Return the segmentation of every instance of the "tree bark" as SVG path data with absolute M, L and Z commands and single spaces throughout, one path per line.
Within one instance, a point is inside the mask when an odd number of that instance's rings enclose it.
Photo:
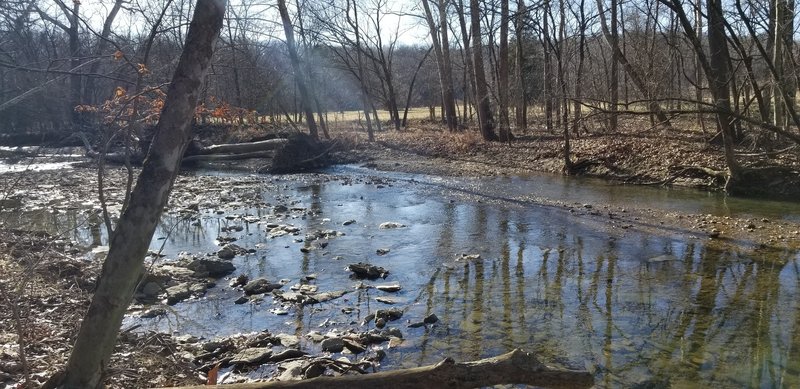
M 732 123 L 733 119 L 731 112 L 729 83 L 732 72 L 730 66 L 729 55 L 721 0 L 707 0 L 709 61 L 709 71 L 707 75 L 716 106 L 719 111 L 717 115 L 719 128 L 722 134 L 725 158 L 729 173 L 728 184 L 734 186 L 738 185 L 741 177 L 741 169 L 734 156 Z
M 489 141 L 496 141 L 498 138 L 494 131 L 494 122 L 484 69 L 483 58 L 482 38 L 480 22 L 480 9 L 478 0 L 470 0 L 471 24 L 472 37 L 473 67 L 475 80 L 478 115 L 480 130 L 483 139 Z
M 370 389 L 383 387 L 397 389 L 442 388 L 454 389 L 484 387 L 505 384 L 522 384 L 547 388 L 588 388 L 594 385 L 593 376 L 587 372 L 557 369 L 544 365 L 531 354 L 519 349 L 496 357 L 470 362 L 457 363 L 448 358 L 438 364 L 414 368 L 361 375 L 348 375 L 336 377 L 321 377 L 298 381 L 281 381 L 209 386 L 193 386 L 173 389 L 267 389 L 280 388 L 295 389 L 316 388 L 339 389 Z
M 64 380 L 58 385 L 62 388 L 95 388 L 101 386 L 104 372 L 114 347 L 123 316 L 131 300 L 136 283 L 143 270 L 144 258 L 178 172 L 183 153 L 191 138 L 191 123 L 202 86 L 222 24 L 226 0 L 198 0 L 188 34 L 186 43 L 168 91 L 164 107 L 156 128 L 156 134 L 130 199 L 129 205 L 121 216 L 118 225 L 110 239 L 110 248 L 89 309 L 84 318 L 74 347 L 69 359 Z

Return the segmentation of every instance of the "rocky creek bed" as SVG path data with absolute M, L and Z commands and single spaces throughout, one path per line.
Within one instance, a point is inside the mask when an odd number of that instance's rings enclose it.
M 218 373 L 218 383 L 241 382 L 256 379 L 297 379 L 322 375 L 359 374 L 380 369 L 382 361 L 411 337 L 448 330 L 433 307 L 424 314 L 409 307 L 417 304 L 398 275 L 405 268 L 376 260 L 396 255 L 395 247 L 379 239 L 382 231 L 401 232 L 408 227 L 402 220 L 381 220 L 378 214 L 370 222 L 324 214 L 314 205 L 315 185 L 324 182 L 343 186 L 357 184 L 379 189 L 404 184 L 378 175 L 321 174 L 270 176 L 190 173 L 179 177 L 151 254 L 146 260 L 148 271 L 138 288 L 109 371 L 108 384 L 113 387 L 163 386 L 204 383 L 210 370 Z M 68 170 L 15 172 L 0 175 L 7 194 L 4 200 L 0 295 L 4 308 L 0 314 L 0 381 L 12 387 L 27 377 L 39 384 L 64 365 L 100 267 L 104 251 L 105 232 L 96 193 L 96 172 L 90 167 L 77 166 Z M 797 248 L 800 239 L 800 224 L 790 219 L 699 214 L 639 207 L 634 204 L 577 203 L 551 198 L 534 198 L 529 201 L 576 220 L 583 219 L 621 235 L 629 230 L 690 240 L 713 241 L 716 247 L 766 253 Z M 239 305 L 267 313 L 275 320 L 288 316 L 314 323 L 316 330 L 286 331 L 270 328 L 213 337 L 213 329 L 200 334 L 169 332 L 169 318 L 161 325 L 149 325 L 189 304 Z M 295 256 L 315 255 L 328 257 L 325 274 L 310 272 L 281 276 L 279 268 L 268 276 L 250 276 L 257 251 L 276 242 Z M 195 228 L 209 218 L 217 222 L 213 244 L 189 251 L 170 249 L 170 231 Z M 108 173 L 105 194 L 112 223 L 124 200 L 125 170 L 112 168 Z M 328 247 L 338 239 L 348 239 L 356 226 L 379 238 L 364 243 L 363 253 L 343 257 Z M 480 168 L 424 159 L 405 170 L 420 171 L 436 165 L 436 173 L 469 174 Z M 372 151 L 373 165 L 397 168 L 409 156 L 395 151 Z M 449 267 L 467 267 L 483 258 L 478 250 L 449 254 Z M 305 196 L 283 196 L 281 187 L 308 185 Z M 654 256 L 651 263 L 670 262 L 674 258 Z M 363 291 L 373 303 L 362 310 Z M 478 196 L 463 201 L 492 201 Z M 374 258 L 374 263 L 361 262 L 361 258 Z M 300 223 L 312 218 L 317 224 Z M 202 324 L 204 317 L 191 317 Z

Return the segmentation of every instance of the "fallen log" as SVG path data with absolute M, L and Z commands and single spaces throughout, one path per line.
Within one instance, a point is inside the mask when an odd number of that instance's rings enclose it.
M 234 160 L 238 160 L 256 158 L 273 158 L 275 151 L 267 150 L 265 151 L 259 151 L 235 154 L 199 154 L 186 156 L 182 159 L 182 163 L 192 162 L 209 161 Z
M 261 151 L 274 150 L 282 148 L 289 142 L 290 139 L 280 138 L 261 141 L 230 144 L 218 144 L 200 148 L 194 151 L 191 155 L 224 154 L 242 154 Z
M 414 368 L 359 375 L 345 375 L 337 377 L 320 377 L 297 381 L 284 381 L 262 382 L 208 386 L 188 386 L 173 389 L 269 389 L 278 388 L 301 389 L 323 388 L 334 389 L 372 389 L 381 387 L 405 389 L 434 388 L 472 388 L 506 384 L 523 384 L 547 388 L 587 388 L 594 385 L 593 375 L 588 372 L 553 368 L 541 363 L 533 354 L 516 349 L 508 353 L 495 357 L 483 359 L 477 361 L 456 363 L 450 357 L 437 364 Z

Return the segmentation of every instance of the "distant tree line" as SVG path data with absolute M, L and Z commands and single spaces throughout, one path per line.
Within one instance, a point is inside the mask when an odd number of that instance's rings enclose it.
M 570 166 L 569 139 L 588 131 L 617 131 L 621 115 L 647 116 L 653 127 L 694 126 L 725 146 L 732 177 L 739 168 L 731 147 L 748 137 L 800 142 L 800 120 L 795 102 L 798 86 L 795 10 L 794 0 L 681 1 L 677 0 L 469 0 L 423 0 L 419 3 L 400 4 L 386 0 L 279 1 L 266 4 L 245 0 L 230 2 L 218 49 L 204 87 L 203 106 L 212 117 L 222 103 L 255 116 L 306 124 L 315 135 L 319 126 L 325 131 L 330 112 L 360 110 L 371 138 L 374 130 L 399 130 L 407 124 L 407 107 L 425 107 L 452 132 L 477 127 L 485 140 L 510 140 L 515 132 L 530 129 L 562 134 L 565 142 L 565 165 Z M 76 0 L 7 0 L 0 4 L 0 132 L 53 130 L 68 131 L 97 126 L 99 116 L 131 126 L 145 118 L 159 101 L 156 90 L 163 90 L 175 66 L 193 3 L 187 0 L 118 0 L 89 5 Z M 378 121 L 378 109 L 390 111 L 389 123 Z M 424 30 L 428 38 L 408 44 Z

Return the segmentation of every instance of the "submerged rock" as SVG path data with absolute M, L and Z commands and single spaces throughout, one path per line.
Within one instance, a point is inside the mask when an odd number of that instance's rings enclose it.
M 380 230 L 381 229 L 393 229 L 406 227 L 406 225 L 401 223 L 395 222 L 384 222 L 379 225 Z

